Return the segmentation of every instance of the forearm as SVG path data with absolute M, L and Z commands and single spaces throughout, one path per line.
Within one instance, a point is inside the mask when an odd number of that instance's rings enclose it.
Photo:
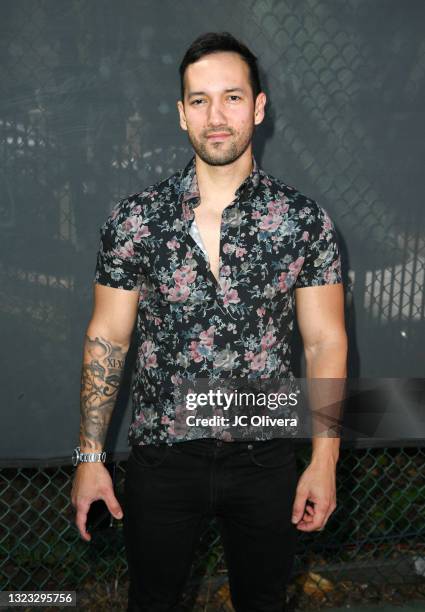
M 346 371 L 347 345 L 345 337 L 332 342 L 322 344 L 306 351 L 306 361 L 307 377 L 309 381 L 312 416 L 312 452 L 311 461 L 325 463 L 336 464 L 339 458 L 340 438 L 339 434 L 328 433 L 329 426 L 334 423 L 339 424 L 342 418 L 342 402 L 344 394 Z M 315 409 L 319 412 L 321 416 L 314 416 Z
M 116 399 L 124 367 L 125 359 L 129 345 L 109 339 L 104 332 L 89 328 L 85 337 L 81 378 L 80 411 L 80 447 L 83 452 L 99 451 L 104 450 L 104 443 L 108 427 Z

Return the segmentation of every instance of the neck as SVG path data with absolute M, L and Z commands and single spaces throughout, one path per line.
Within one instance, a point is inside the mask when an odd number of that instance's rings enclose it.
M 197 155 L 195 156 L 196 170 L 199 191 L 202 202 L 230 202 L 234 197 L 236 190 L 247 177 L 251 174 L 253 166 L 252 159 L 252 150 L 249 146 L 248 149 L 236 160 L 232 163 L 222 166 L 213 166 L 206 163 Z

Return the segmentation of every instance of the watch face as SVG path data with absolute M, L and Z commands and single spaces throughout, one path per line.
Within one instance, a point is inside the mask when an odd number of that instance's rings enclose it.
M 78 466 L 77 465 L 79 461 L 80 454 L 79 453 L 79 447 L 78 447 L 74 449 L 72 456 L 72 462 L 74 466 Z

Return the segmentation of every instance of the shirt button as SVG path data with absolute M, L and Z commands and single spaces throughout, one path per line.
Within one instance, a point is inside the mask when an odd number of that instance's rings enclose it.
M 247 450 L 252 450 L 253 449 L 253 445 L 252 444 L 248 444 L 247 448 L 249 449 Z

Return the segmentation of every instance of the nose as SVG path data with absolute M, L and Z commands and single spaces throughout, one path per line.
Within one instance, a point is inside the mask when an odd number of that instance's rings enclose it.
M 208 125 L 211 127 L 224 127 L 226 123 L 226 119 L 221 104 L 217 102 L 210 104 L 209 108 L 208 117 Z

